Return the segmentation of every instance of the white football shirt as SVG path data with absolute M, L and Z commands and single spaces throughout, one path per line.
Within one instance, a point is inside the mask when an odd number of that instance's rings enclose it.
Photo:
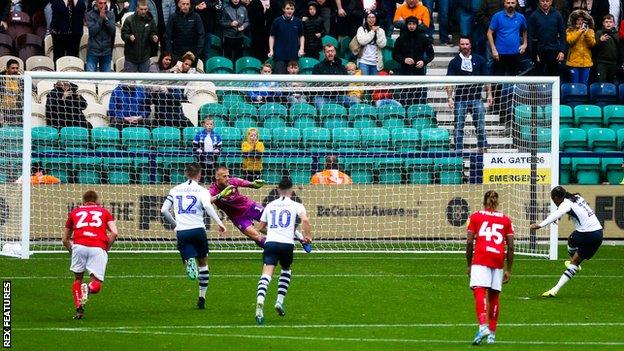
M 267 223 L 267 235 L 266 242 L 277 242 L 290 244 L 294 244 L 294 234 L 296 221 L 297 217 L 306 212 L 305 207 L 300 203 L 294 201 L 287 197 L 281 197 L 267 204 L 261 217 L 261 221 Z
M 169 202 L 173 205 L 176 224 L 175 230 L 178 231 L 205 227 L 204 218 L 204 210 L 218 224 L 223 224 L 211 203 L 211 196 L 208 190 L 192 180 L 189 180 L 176 186 L 170 190 L 165 203 Z
M 586 201 L 581 196 L 576 196 L 576 201 L 574 202 L 566 198 L 559 206 L 557 210 L 552 213 L 542 222 L 539 225 L 543 227 L 553 222 L 562 217 L 566 213 L 570 215 L 575 225 L 576 231 L 581 232 L 590 232 L 602 229 L 602 227 L 594 212 Z

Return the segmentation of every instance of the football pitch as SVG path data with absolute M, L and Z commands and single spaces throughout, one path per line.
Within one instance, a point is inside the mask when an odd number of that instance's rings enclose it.
M 196 310 L 197 282 L 188 280 L 178 255 L 172 254 L 143 254 L 111 253 L 105 282 L 100 294 L 90 296 L 83 320 L 71 320 L 74 312 L 68 254 L 38 254 L 27 260 L 0 258 L 0 270 L 3 280 L 11 280 L 11 347 L 17 350 L 386 350 L 468 350 L 476 347 L 469 345 L 477 329 L 473 300 L 465 270 L 465 257 L 459 254 L 305 254 L 298 251 L 292 268 L 293 276 L 285 304 L 286 317 L 279 317 L 272 308 L 276 296 L 277 276 L 273 278 L 267 297 L 264 326 L 257 326 L 254 319 L 256 287 L 261 269 L 261 257 L 259 253 L 215 253 L 210 256 L 210 281 L 205 310 Z M 503 287 L 496 344 L 477 347 L 500 350 L 624 350 L 624 246 L 604 244 L 593 260 L 582 264 L 583 269 L 552 300 L 539 296 L 556 283 L 564 269 L 565 246 L 560 246 L 560 261 L 554 261 L 516 256 L 511 282 Z

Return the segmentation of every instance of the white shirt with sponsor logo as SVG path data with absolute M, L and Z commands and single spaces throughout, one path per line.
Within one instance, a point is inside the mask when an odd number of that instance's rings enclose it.
M 305 206 L 287 197 L 281 197 L 267 204 L 261 217 L 261 221 L 267 223 L 267 235 L 266 242 L 276 242 L 290 244 L 294 244 L 294 235 L 296 219 L 300 215 L 306 212 Z
M 189 180 L 176 186 L 170 190 L 165 203 L 169 202 L 173 205 L 176 224 L 175 230 L 178 231 L 205 227 L 204 218 L 204 211 L 218 224 L 223 224 L 211 203 L 211 196 L 208 190 L 192 180 Z
M 586 201 L 580 196 L 576 196 L 576 201 L 574 202 L 566 198 L 559 206 L 558 209 L 551 213 L 544 221 L 539 224 L 542 227 L 554 222 L 560 218 L 566 213 L 570 215 L 575 225 L 576 231 L 581 232 L 590 232 L 602 229 L 602 226 L 595 214 Z

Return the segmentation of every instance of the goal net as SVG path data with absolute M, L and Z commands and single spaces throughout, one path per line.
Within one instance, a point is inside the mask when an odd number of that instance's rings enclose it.
M 516 253 L 555 258 L 557 231 L 529 231 L 529 222 L 540 220 L 550 209 L 549 191 L 558 181 L 558 98 L 558 80 L 539 77 L 443 77 L 270 75 L 140 74 L 29 72 L 19 80 L 18 107 L 2 100 L 3 125 L 0 164 L 0 240 L 4 254 L 63 251 L 60 240 L 67 215 L 86 190 L 95 190 L 117 220 L 120 235 L 114 251 L 176 251 L 174 231 L 163 222 L 159 209 L 171 187 L 184 181 L 184 164 L 199 160 L 209 174 L 216 165 L 227 165 L 231 176 L 252 180 L 262 177 L 268 184 L 260 189 L 242 188 L 241 193 L 264 205 L 276 196 L 275 186 L 284 176 L 293 179 L 297 199 L 305 204 L 312 223 L 316 251 L 378 251 L 463 252 L 467 217 L 482 206 L 484 192 L 492 189 L 500 194 L 500 209 L 511 217 L 516 231 Z M 229 231 L 220 235 L 207 219 L 211 250 L 256 250 L 254 243 L 242 235 L 221 212 Z M 215 125 L 207 137 L 205 124 Z M 211 174 L 203 175 L 203 183 L 211 182 Z M 260 136 L 254 145 L 253 132 Z

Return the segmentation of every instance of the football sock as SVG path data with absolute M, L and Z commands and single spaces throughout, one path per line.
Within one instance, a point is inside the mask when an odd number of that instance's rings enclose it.
M 489 329 L 492 333 L 496 330 L 499 313 L 499 296 L 500 292 L 495 290 L 488 290 L 489 312 Z
M 208 266 L 202 266 L 198 267 L 198 271 L 199 293 L 199 297 L 201 297 L 205 298 L 206 292 L 208 288 L 209 276 L 209 271 Z
M 291 278 L 291 270 L 282 270 L 280 276 L 278 286 L 277 304 L 278 303 L 283 304 L 285 296 L 288 290 Z
M 257 286 L 257 303 L 260 304 L 264 304 L 265 298 L 267 292 L 268 286 L 270 282 L 272 277 L 270 275 L 264 274 L 263 274 L 260 279 Z
M 487 315 L 486 292 L 486 288 L 482 287 L 476 287 L 472 289 L 475 301 L 476 313 L 478 321 L 480 325 L 485 325 L 487 321 Z
M 88 286 L 89 288 L 89 293 L 92 294 L 97 294 L 101 289 L 101 282 L 97 280 L 91 280 Z
M 82 295 L 81 290 L 81 286 L 82 282 L 79 280 L 75 280 L 72 285 L 72 289 L 73 297 L 75 304 L 76 308 L 80 307 L 81 303 L 80 303 Z
M 561 277 L 559 281 L 553 289 L 552 289 L 555 294 L 571 279 L 573 278 L 576 273 L 578 269 L 578 266 L 571 264 L 570 264 L 564 272 Z

